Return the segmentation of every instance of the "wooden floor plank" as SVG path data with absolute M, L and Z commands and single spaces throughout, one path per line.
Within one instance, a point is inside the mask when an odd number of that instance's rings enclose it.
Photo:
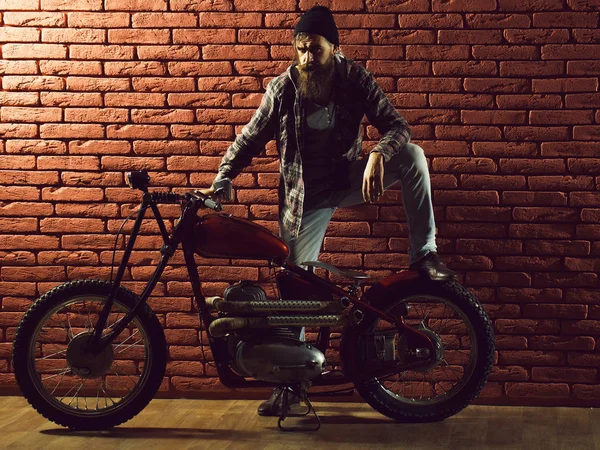
M 88 448 L 96 450 L 113 449 L 137 450 L 166 449 L 255 450 L 259 449 L 280 450 L 307 448 L 320 449 L 339 447 L 346 449 L 438 449 L 575 450 L 600 449 L 599 410 L 588 408 L 497 407 L 473 405 L 443 422 L 431 424 L 399 424 L 383 416 L 362 403 L 344 403 L 313 402 L 323 421 L 321 431 L 309 433 L 285 433 L 278 430 L 276 418 L 259 417 L 256 413 L 257 400 L 211 400 L 155 399 L 135 418 L 113 430 L 100 432 L 73 432 L 49 422 L 35 411 L 22 397 L 0 397 L 0 448 L 47 449 L 66 450 Z

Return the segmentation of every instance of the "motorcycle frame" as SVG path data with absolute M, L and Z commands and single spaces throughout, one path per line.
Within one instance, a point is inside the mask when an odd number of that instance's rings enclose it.
M 192 197 L 182 204 L 182 213 L 171 234 L 168 233 L 158 207 L 158 203 L 180 203 L 180 201 L 159 201 L 165 198 L 164 194 L 144 191 L 141 206 L 133 226 L 110 293 L 98 319 L 86 348 L 93 353 L 99 352 L 113 341 L 129 324 L 144 305 L 160 278 L 175 251 L 181 244 L 188 273 L 201 324 L 207 332 L 209 342 L 215 361 L 219 378 L 226 387 L 233 388 L 273 386 L 273 383 L 256 380 L 248 380 L 232 371 L 229 365 L 230 357 L 225 338 L 214 338 L 207 331 L 213 319 L 201 290 L 201 281 L 195 260 L 194 224 L 203 218 L 197 216 L 197 211 L 204 206 L 200 199 Z M 161 249 L 161 258 L 158 264 L 134 307 L 121 319 L 116 323 L 108 334 L 102 336 L 114 299 L 123 277 L 148 207 L 152 210 L 164 243 Z M 345 290 L 335 284 L 320 277 L 312 272 L 280 258 L 276 258 L 271 261 L 271 266 L 279 267 L 297 275 L 306 281 L 328 291 L 332 294 L 347 298 L 354 307 L 371 313 L 395 325 L 400 333 L 408 333 L 424 347 L 434 351 L 434 346 L 429 336 L 405 325 L 403 317 L 394 318 L 374 307 L 362 297 L 356 296 L 356 289 Z M 325 380 L 312 380 L 314 385 L 337 385 L 352 382 L 344 376 Z M 330 334 L 328 327 L 318 327 L 325 332 L 320 341 L 324 347 L 329 342 Z M 406 363 L 401 366 L 397 364 L 397 370 L 405 370 L 420 364 Z M 396 284 L 406 282 L 400 278 Z M 324 352 L 325 348 L 319 349 Z

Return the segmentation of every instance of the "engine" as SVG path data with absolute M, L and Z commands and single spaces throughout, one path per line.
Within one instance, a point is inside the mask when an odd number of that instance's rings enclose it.
M 231 333 L 226 337 L 232 361 L 232 368 L 242 375 L 269 382 L 291 384 L 298 383 L 303 380 L 312 380 L 321 374 L 327 365 L 324 354 L 313 345 L 297 339 L 291 331 L 283 327 L 273 328 L 243 328 Z M 268 302 L 266 294 L 261 287 L 247 281 L 243 281 L 227 288 L 224 293 L 224 302 Z

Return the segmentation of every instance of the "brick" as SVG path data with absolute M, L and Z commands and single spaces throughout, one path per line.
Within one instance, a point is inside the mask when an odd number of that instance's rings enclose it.
M 132 80 L 134 90 L 138 91 L 153 92 L 182 92 L 193 91 L 195 86 L 195 81 L 193 78 L 157 77 L 134 77 Z
M 502 61 L 500 64 L 500 76 L 522 76 L 526 77 L 535 76 L 543 76 L 564 75 L 564 63 L 559 61 L 546 61 L 536 62 L 514 61 Z
M 497 205 L 499 202 L 498 193 L 494 191 L 484 191 L 474 192 L 470 191 L 440 190 L 436 190 L 434 203 L 438 205 L 445 205 L 443 204 L 454 205 L 458 204 L 465 205 Z
M 122 76 L 126 75 L 130 76 L 143 75 L 166 75 L 166 64 L 160 62 L 142 61 L 129 62 L 123 61 L 125 62 L 104 62 L 104 71 L 107 76 Z
M 118 209 L 116 204 L 110 204 L 104 203 L 100 204 L 96 203 L 74 203 L 72 204 L 68 203 L 57 203 L 55 208 L 57 216 L 64 216 L 97 217 L 101 218 L 114 217 L 118 217 Z
M 106 122 L 110 123 L 119 122 L 128 122 L 128 109 L 108 108 L 67 108 L 65 111 L 65 122 Z
M 537 124 L 541 125 L 546 124 L 550 125 L 569 124 L 591 124 L 594 120 L 594 116 L 592 111 L 568 110 L 563 110 L 559 111 L 530 111 L 530 123 L 533 125 Z
M 501 132 L 498 127 L 486 126 L 465 126 L 443 125 L 439 125 L 435 127 L 435 137 L 441 139 L 462 139 L 485 140 L 501 140 Z
M 107 45 L 79 45 L 75 44 L 70 46 L 69 55 L 71 59 L 108 60 L 126 60 L 133 59 L 133 46 Z
M 579 221 L 579 210 L 572 208 L 560 208 L 556 207 L 548 208 L 534 207 L 530 208 L 526 207 L 517 207 L 513 209 L 513 219 L 522 222 L 539 222 L 543 223 L 552 222 L 564 222 L 571 223 Z
M 563 159 L 524 159 L 502 158 L 500 161 L 500 172 L 511 174 L 562 174 L 565 170 L 565 165 Z
M 427 78 L 412 77 L 408 78 L 399 78 L 397 82 L 397 90 L 400 92 L 457 92 L 461 90 L 461 81 L 457 78 Z
M 546 27 L 550 28 L 554 27 L 569 28 L 596 28 L 598 25 L 598 13 L 578 12 L 537 12 L 533 14 L 533 27 Z
M 442 28 L 463 28 L 463 20 L 460 14 L 451 14 L 437 13 L 435 14 L 402 14 L 398 16 L 398 24 L 401 29 L 422 29 L 430 28 L 436 30 Z
M 600 269 L 600 264 L 598 259 L 590 259 L 578 258 L 567 257 L 565 260 L 565 269 L 570 271 L 583 272 L 596 272 Z
M 583 206 L 600 206 L 600 193 L 592 192 L 571 192 L 569 195 L 570 199 L 570 203 L 572 207 Z
M 17 233 L 34 232 L 38 231 L 38 226 L 36 218 L 0 218 L 0 232 L 5 233 Z M 9 259 L 5 256 L 2 260 L 3 264 L 8 265 Z M 32 263 L 36 262 L 34 257 Z M 15 258 L 17 260 L 23 258 Z
M 39 10 L 39 0 L 0 0 L 0 10 Z
M 39 30 L 30 28 L 4 27 L 0 29 L 0 42 L 15 42 L 32 43 L 40 41 L 40 34 Z M 7 49 L 6 53 L 9 58 L 11 54 L 15 54 L 17 48 L 13 44 L 10 44 L 2 46 Z M 18 47 L 22 47 L 26 51 L 28 46 L 20 44 Z M 15 58 L 19 56 L 12 56 Z
M 542 11 L 546 10 L 550 11 L 555 10 L 561 10 L 563 6 L 561 0 L 527 0 L 523 1 L 513 0 L 498 0 L 498 11 Z
M 565 97 L 565 106 L 568 108 L 582 108 L 600 107 L 600 93 L 587 93 L 585 94 L 567 94 Z
M 83 141 L 79 140 L 69 141 L 69 153 L 75 155 L 79 154 L 83 155 L 88 154 L 92 155 L 103 154 L 126 154 L 130 152 L 131 148 L 131 143 L 124 141 L 96 140 L 89 140 Z
M 38 253 L 38 263 L 45 265 L 96 265 L 98 262 L 98 257 L 94 252 L 88 251 L 78 251 L 74 252 L 66 251 L 42 251 Z
M 0 235 L 0 239 L 2 239 L 4 250 L 14 250 L 12 249 L 20 250 L 53 249 L 57 249 L 59 245 L 59 241 L 57 237 L 52 236 L 30 235 L 19 235 L 14 233 L 9 235 Z
M 169 123 L 193 122 L 194 118 L 193 111 L 188 110 L 162 109 L 151 110 L 149 109 L 133 109 L 131 112 L 131 121 L 135 123 Z
M 266 0 L 236 0 L 235 5 L 237 11 L 294 11 L 296 8 L 296 2 L 292 0 L 284 0 L 275 4 Z
M 509 142 L 498 143 L 492 142 L 473 142 L 472 147 L 474 156 L 489 157 L 501 156 L 516 157 L 537 156 L 537 146 L 533 143 Z
M 590 59 L 590 55 L 597 55 L 600 50 L 600 45 L 574 44 L 549 44 L 541 46 L 541 58 L 544 60 L 549 60 L 560 59 L 558 60 L 568 59 L 572 60 L 579 59 L 585 60 L 586 59 Z
M 487 254 L 520 254 L 522 250 L 522 246 L 521 241 L 515 240 L 502 240 L 480 239 L 465 239 L 461 238 L 456 240 L 456 248 L 457 252 L 463 253 L 478 254 L 482 253 Z
M 499 108 L 504 109 L 554 109 L 562 107 L 562 100 L 560 95 L 537 94 L 521 95 L 510 95 L 499 95 L 496 97 L 496 101 Z M 567 107 L 571 107 L 568 104 Z
M 42 200 L 69 201 L 77 202 L 86 201 L 98 201 L 103 200 L 104 195 L 103 190 L 99 188 L 61 187 L 54 188 L 42 188 Z
M 571 239 L 574 235 L 574 227 L 570 224 L 509 224 L 509 236 L 516 238 L 529 238 L 536 239 L 540 238 L 545 239 Z
M 600 69 L 600 61 L 596 60 L 590 60 L 586 61 L 567 61 L 567 75 L 592 75 L 597 73 Z
M 570 336 L 533 336 L 529 338 L 529 347 L 534 350 L 577 350 L 581 351 L 594 349 L 595 342 L 593 338 L 588 336 L 587 337 L 581 336 L 572 337 Z
M 591 190 L 593 187 L 593 178 L 588 176 L 566 176 L 530 176 L 528 180 L 530 189 L 539 190 L 559 190 L 563 191 L 580 190 Z
M 191 13 L 168 13 L 163 12 L 159 13 L 136 13 L 132 14 L 132 26 L 135 28 L 153 28 L 160 27 L 169 28 L 192 27 L 196 27 L 198 23 L 196 15 Z
M 262 18 L 260 13 L 235 13 L 213 12 L 202 12 L 198 14 L 200 27 L 205 28 L 218 28 L 222 27 L 243 28 L 257 28 L 261 27 Z M 266 14 L 266 26 L 268 26 L 269 16 L 275 16 L 278 14 Z
M 167 127 L 162 125 L 134 125 L 129 124 L 125 125 L 108 125 L 106 129 L 106 137 L 110 139 L 158 139 L 165 138 L 168 136 L 169 132 Z
M 293 37 L 293 30 L 246 29 L 238 30 L 237 37 L 238 42 L 242 44 L 287 44 L 291 42 Z M 232 43 L 236 41 L 235 30 L 222 30 L 221 33 L 212 33 L 212 38 L 205 35 L 211 30 L 196 30 L 200 32 L 191 34 L 192 42 L 205 43 Z M 349 44 L 355 44 L 368 43 L 370 33 L 366 30 L 352 30 L 352 34 L 344 36 L 344 30 L 340 30 L 340 39 Z M 181 35 L 185 35 L 182 30 Z M 183 37 L 184 41 L 187 38 Z
M 81 28 L 98 28 L 129 27 L 129 13 L 123 13 L 111 12 L 107 13 L 87 12 L 71 12 L 67 14 L 69 27 Z
M 466 14 L 465 17 L 466 22 L 469 28 L 483 28 L 487 29 L 494 28 L 504 29 L 511 28 L 529 28 L 531 25 L 531 20 L 528 15 L 522 14 L 501 14 L 497 13 L 491 14 L 479 13 L 481 14 Z
M 432 66 L 433 74 L 437 76 L 467 76 L 496 75 L 497 71 L 495 62 L 489 61 L 466 61 L 462 62 L 444 61 L 433 61 Z
M 27 59 L 34 58 L 41 59 L 39 58 L 50 59 L 65 59 L 67 56 L 67 46 L 60 44 L 44 44 L 34 43 L 29 45 L 11 44 L 6 44 L 2 45 L 2 57 L 8 59 Z
M 168 155 L 187 154 L 189 155 L 198 154 L 198 143 L 191 141 L 148 141 L 144 140 L 142 141 L 134 141 L 133 146 L 133 150 L 135 154 L 144 155 Z
M 566 127 L 544 127 L 522 126 L 506 126 L 504 132 L 505 138 L 510 141 L 557 141 L 569 139 L 569 129 Z
M 234 135 L 232 127 L 229 125 L 171 125 L 171 133 L 175 138 L 188 139 L 233 139 Z M 252 165 L 246 170 L 253 170 L 253 166 L 258 172 L 265 168 L 257 165 L 257 159 L 255 158 Z
M 16 75 L 33 74 L 37 74 L 37 67 L 35 61 L 29 61 L 7 60 L 0 60 L 0 74 L 4 74 L 8 75 L 12 74 Z
M 241 59 L 246 60 L 264 60 L 268 59 L 268 50 L 266 46 L 262 45 L 204 45 L 202 48 L 202 56 L 204 60 L 237 60 Z
M 136 170 L 161 170 L 165 168 L 164 159 L 162 158 L 138 157 L 108 156 L 102 156 L 102 170 L 127 170 L 130 168 Z
M 3 267 L 1 270 L 3 279 L 7 281 L 60 281 L 65 280 L 65 272 L 63 267 L 57 266 L 50 266 L 48 267 L 42 266 L 36 267 Z M 0 319 L 0 323 L 7 320 L 7 315 L 11 313 L 3 313 Z M 13 323 L 12 325 L 17 325 L 17 323 Z M 8 325 L 6 321 L 4 325 Z
M 102 173 L 90 172 L 77 172 L 75 171 L 71 172 L 65 171 L 61 173 L 61 178 L 63 185 L 70 186 L 84 186 L 88 187 L 93 186 L 119 186 L 123 185 L 123 175 L 120 173 L 112 173 L 106 172 Z
M 194 60 L 199 59 L 200 53 L 197 46 L 183 45 L 174 45 L 170 46 L 166 45 L 161 45 L 145 46 L 141 45 L 137 47 L 137 53 L 140 60 L 154 60 L 158 59 L 175 60 L 181 59 L 186 60 Z
M 513 191 L 502 192 L 502 204 L 519 205 L 530 206 L 534 205 L 547 206 L 567 206 L 567 196 L 565 193 L 557 192 L 535 192 Z
M 170 30 L 166 29 L 110 29 L 108 32 L 108 42 L 111 44 L 166 44 L 170 43 Z
M 102 75 L 102 67 L 100 62 L 90 61 L 67 61 L 50 60 L 46 61 L 40 61 L 40 72 L 45 75 Z
M 476 59 L 480 59 L 484 60 L 488 59 L 497 60 L 539 60 L 539 51 L 536 46 L 502 45 L 473 45 L 472 50 L 473 55 Z
M 511 209 L 507 207 L 472 206 L 448 206 L 446 209 L 446 219 L 450 221 L 467 221 L 490 222 L 498 223 L 501 222 L 509 222 L 511 218 Z
M 585 158 L 579 159 L 571 158 L 568 160 L 569 168 L 569 172 L 577 174 L 585 174 L 592 175 L 597 174 L 600 167 L 600 159 L 595 159 Z
M 550 29 L 532 30 L 510 29 L 504 31 L 504 36 L 507 41 L 512 44 L 542 44 L 565 43 L 569 41 L 569 31 L 565 29 Z
M 99 170 L 99 162 L 97 157 L 93 156 L 70 156 L 39 156 L 37 162 L 38 169 L 45 170 L 59 169 L 60 170 Z
M 590 244 L 588 241 L 552 240 L 533 240 L 529 241 L 525 241 L 525 253 L 530 254 L 565 255 L 588 255 L 590 252 Z
M 568 79 L 554 79 L 532 80 L 533 92 L 594 92 L 598 89 L 598 78 L 570 78 Z
M 139 93 L 126 92 L 122 93 L 106 93 L 104 97 L 105 106 L 126 106 L 155 107 L 164 106 L 166 99 L 166 95 L 161 93 Z
M 442 107 L 466 109 L 473 108 L 490 108 L 493 104 L 493 99 L 492 95 L 462 94 L 430 94 L 429 97 L 430 105 L 433 107 Z
M 46 124 L 40 126 L 40 137 L 45 138 L 100 138 L 104 137 L 104 127 L 100 125 L 84 124 Z
M 425 12 L 429 11 L 430 5 L 429 1 L 423 0 L 408 0 L 400 3 L 377 0 L 366 0 L 366 10 L 369 12 L 383 13 L 381 12 L 399 12 L 403 13 L 408 12 Z
M 407 45 L 406 52 L 406 60 L 464 60 L 469 59 L 470 49 L 468 45 Z
M 433 0 L 432 5 L 432 11 L 437 12 L 463 12 L 494 11 L 496 8 L 496 0 L 484 0 L 480 1 L 475 4 L 466 0 L 452 0 L 448 1 L 442 0 Z
M 409 44 L 436 44 L 436 35 L 434 31 L 426 30 L 402 29 L 404 30 L 379 30 L 371 32 L 371 39 L 374 44 L 394 45 Z M 352 42 L 357 44 L 362 42 Z M 342 41 L 346 42 L 347 40 Z
M 13 121 L 18 122 L 57 122 L 61 120 L 61 112 L 60 108 L 38 108 L 16 107 L 2 107 L 0 115 L 2 121 L 9 122 Z
M 499 44 L 502 40 L 502 32 L 499 30 L 440 30 L 438 33 L 438 43 L 441 44 Z
M 42 42 L 71 43 L 105 43 L 105 34 L 104 30 L 94 29 L 85 29 L 58 28 L 54 29 L 42 29 Z
M 527 123 L 527 113 L 524 111 L 474 111 L 462 110 L 461 115 L 462 123 L 467 124 L 518 124 Z
M 0 192 L 0 200 L 22 201 L 27 200 L 38 200 L 40 197 L 40 189 L 35 187 L 17 186 L 4 186 Z
M 149 3 L 143 0 L 105 0 L 105 10 L 130 11 L 156 11 L 167 10 L 167 0 L 157 0 L 151 3 Z
M 573 140 L 591 140 L 595 141 L 599 140 L 600 136 L 600 126 L 574 126 L 573 129 Z
M 570 395 L 569 385 L 565 383 L 519 383 L 507 382 L 505 387 L 507 396 L 517 398 L 549 398 L 556 399 L 563 398 L 567 399 Z
M 595 29 L 577 29 L 573 30 L 573 34 L 574 38 L 577 43 L 596 43 L 600 42 L 600 34 L 599 30 Z
M 41 10 L 82 10 L 86 11 L 95 10 L 102 10 L 102 0 L 86 0 L 78 1 L 76 5 L 71 4 L 68 0 L 41 0 Z
M 100 219 L 62 218 L 45 218 L 40 221 L 40 231 L 44 233 L 85 233 L 104 232 L 104 221 Z
M 72 106 L 98 106 L 102 105 L 102 95 L 99 93 L 80 93 L 58 92 L 41 92 L 40 95 L 41 103 L 46 106 L 59 106 L 63 107 Z
M 497 169 L 496 165 L 493 160 L 486 158 L 470 158 L 472 157 L 464 158 L 457 157 L 447 158 L 434 158 L 432 166 L 434 171 L 468 173 L 494 173 Z
M 129 79 L 113 78 L 80 77 L 67 77 L 67 89 L 74 91 L 126 91 L 130 89 Z

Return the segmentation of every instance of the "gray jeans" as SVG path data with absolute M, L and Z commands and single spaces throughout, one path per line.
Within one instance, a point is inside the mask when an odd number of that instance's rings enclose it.
M 422 147 L 408 142 L 393 158 L 384 165 L 384 185 L 386 189 L 400 180 L 402 189 L 403 205 L 406 214 L 409 233 L 409 253 L 410 263 L 417 261 L 428 253 L 437 249 L 435 241 L 435 223 L 431 197 L 431 189 L 427 162 Z M 293 237 L 280 223 L 279 228 L 282 239 L 286 241 L 290 249 L 289 261 L 300 266 L 304 262 L 318 260 L 319 252 L 330 220 L 336 209 L 358 205 L 364 202 L 362 191 L 363 177 L 368 158 L 364 158 L 350 164 L 350 188 L 343 192 L 334 192 L 315 207 L 304 211 L 298 237 Z M 305 337 L 302 328 L 301 339 Z

